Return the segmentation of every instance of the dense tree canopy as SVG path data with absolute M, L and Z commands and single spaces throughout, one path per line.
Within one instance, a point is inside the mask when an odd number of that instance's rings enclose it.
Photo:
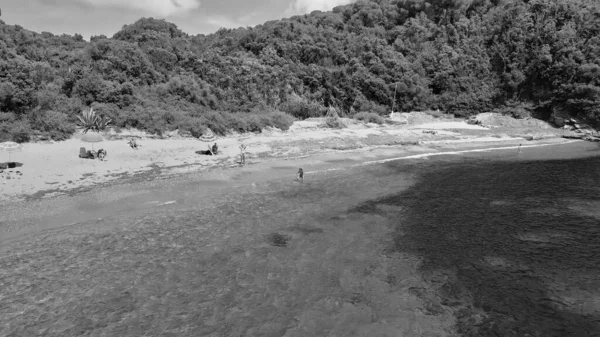
M 5 138 L 35 130 L 59 139 L 73 130 L 75 115 L 88 105 L 109 117 L 120 127 L 136 127 L 156 132 L 192 125 L 218 127 L 219 121 L 237 119 L 230 116 L 250 116 L 255 119 L 278 110 L 300 118 L 322 115 L 330 105 L 349 115 L 362 111 L 389 112 L 392 106 L 403 111 L 436 108 L 463 116 L 504 107 L 520 107 L 548 118 L 551 114 L 578 116 L 596 122 L 600 121 L 600 3 L 592 0 L 373 0 L 334 8 L 331 12 L 319 12 L 269 22 L 252 28 L 222 29 L 213 34 L 190 36 L 164 20 L 145 18 L 124 27 L 111 38 L 94 35 L 88 43 L 80 36 L 56 35 L 46 32 L 36 33 L 0 22 L 0 132 Z M 241 131 L 258 128 L 246 126 L 237 127 Z

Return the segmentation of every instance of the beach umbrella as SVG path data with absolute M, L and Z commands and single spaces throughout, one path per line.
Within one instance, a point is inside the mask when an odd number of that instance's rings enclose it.
M 11 160 L 10 156 L 12 152 L 18 152 L 22 150 L 23 145 L 18 143 L 9 141 L 10 142 L 6 142 L 0 143 L 0 150 L 3 151 L 8 152 L 9 156 L 9 162 L 11 162 Z
M 102 136 L 99 133 L 95 132 L 86 132 L 81 138 L 82 141 L 84 142 L 91 143 L 92 145 L 92 151 L 94 147 L 93 146 L 94 143 L 102 142 L 103 140 Z
M 210 128 L 207 128 L 207 130 L 203 135 L 199 137 L 199 141 L 200 140 L 204 142 L 211 142 L 217 139 L 215 135 Z

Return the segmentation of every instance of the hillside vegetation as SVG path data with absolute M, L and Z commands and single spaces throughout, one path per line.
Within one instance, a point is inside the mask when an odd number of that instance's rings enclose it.
M 532 115 L 546 119 L 556 116 L 575 116 L 593 122 L 600 122 L 600 3 L 594 0 L 375 0 L 337 7 L 330 12 L 319 12 L 266 23 L 252 28 L 222 29 L 213 34 L 190 36 L 166 21 L 146 18 L 125 26 L 112 37 L 94 36 L 87 43 L 79 34 L 58 36 L 48 32 L 36 33 L 0 22 L 0 140 L 28 141 L 33 135 L 61 140 L 74 133 L 78 114 L 87 106 L 110 119 L 116 127 L 133 127 L 159 134 L 167 130 L 181 129 L 199 137 L 208 127 L 220 135 L 228 131 L 258 131 L 268 125 L 286 129 L 294 119 L 325 115 L 328 107 L 334 107 L 343 115 L 350 116 L 360 112 L 389 113 L 393 106 L 395 111 L 438 109 L 460 116 L 495 110 L 521 117 Z

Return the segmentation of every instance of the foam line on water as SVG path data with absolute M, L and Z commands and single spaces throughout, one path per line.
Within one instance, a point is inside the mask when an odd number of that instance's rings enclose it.
M 520 146 L 506 146 L 502 147 L 479 149 L 475 149 L 455 151 L 440 152 L 428 153 L 398 157 L 391 158 L 379 160 L 369 161 L 358 164 L 337 168 L 332 168 L 323 170 L 309 171 L 304 174 L 309 174 L 322 173 L 332 171 L 337 171 L 344 170 L 355 167 L 362 166 L 377 164 L 400 160 L 413 159 L 425 158 L 433 156 L 448 155 L 452 155 L 468 153 L 483 152 L 488 152 L 502 150 L 518 149 Z M 577 142 L 579 140 L 573 140 L 558 144 L 550 143 L 545 144 L 525 145 L 520 145 L 521 149 L 525 148 L 544 147 L 546 146 L 561 145 Z

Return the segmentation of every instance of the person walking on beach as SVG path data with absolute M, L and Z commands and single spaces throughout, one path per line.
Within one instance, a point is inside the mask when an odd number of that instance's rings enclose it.
M 240 151 L 240 163 L 241 165 L 245 165 L 245 153 L 246 147 L 243 143 L 239 145 Z

